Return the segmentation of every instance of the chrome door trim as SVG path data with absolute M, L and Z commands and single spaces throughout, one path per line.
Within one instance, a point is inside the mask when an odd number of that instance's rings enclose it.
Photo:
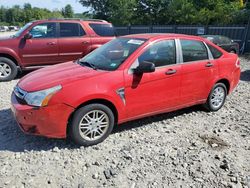
M 23 55 L 21 56 L 25 58 L 30 57 L 45 57 L 52 56 L 50 57 L 58 56 L 58 53 L 54 53 L 52 54 L 29 54 Z
M 73 55 L 82 55 L 82 52 L 73 52 L 71 53 L 60 53 L 58 54 L 62 56 Z
M 180 39 L 175 39 L 176 43 L 176 50 L 178 59 L 177 64 L 179 64 L 183 63 L 183 59 L 182 50 L 181 46 Z

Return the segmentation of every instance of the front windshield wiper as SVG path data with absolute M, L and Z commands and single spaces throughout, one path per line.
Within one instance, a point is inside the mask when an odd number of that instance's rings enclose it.
M 92 63 L 85 61 L 80 61 L 79 59 L 78 64 L 85 66 L 87 66 L 95 70 L 97 70 L 97 67 Z

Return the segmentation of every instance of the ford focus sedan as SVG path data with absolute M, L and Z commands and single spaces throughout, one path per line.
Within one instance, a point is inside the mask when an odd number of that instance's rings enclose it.
M 227 95 L 231 93 L 238 83 L 240 75 L 240 63 L 237 55 L 228 53 L 208 40 L 199 37 L 175 34 L 140 34 L 124 36 L 113 40 L 99 48 L 83 58 L 73 62 L 69 62 L 42 69 L 25 76 L 17 84 L 12 94 L 12 111 L 21 129 L 26 133 L 56 138 L 71 138 L 76 144 L 87 146 L 98 144 L 108 137 L 114 126 L 128 121 L 171 111 L 198 104 L 204 105 L 208 111 L 218 111 L 223 105 Z

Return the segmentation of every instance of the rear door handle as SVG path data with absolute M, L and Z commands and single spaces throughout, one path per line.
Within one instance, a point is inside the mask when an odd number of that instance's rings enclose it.
M 208 67 L 212 67 L 214 65 L 210 62 L 209 62 L 204 66 Z
M 47 45 L 56 45 L 56 42 L 48 42 Z
M 171 75 L 176 73 L 177 71 L 173 69 L 170 69 L 166 72 L 164 73 L 167 75 Z

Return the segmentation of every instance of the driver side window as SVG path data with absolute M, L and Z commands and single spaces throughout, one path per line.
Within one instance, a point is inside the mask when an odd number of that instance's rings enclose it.
M 44 24 L 39 24 L 35 26 L 30 30 L 30 34 L 32 34 L 32 38 L 56 38 L 56 23 L 42 23 Z
M 175 41 L 173 40 L 165 40 L 153 44 L 142 54 L 140 55 L 138 59 L 139 63 L 144 62 L 142 61 L 147 61 L 155 64 L 155 67 L 159 67 L 168 65 L 175 64 L 176 62 L 176 52 Z

